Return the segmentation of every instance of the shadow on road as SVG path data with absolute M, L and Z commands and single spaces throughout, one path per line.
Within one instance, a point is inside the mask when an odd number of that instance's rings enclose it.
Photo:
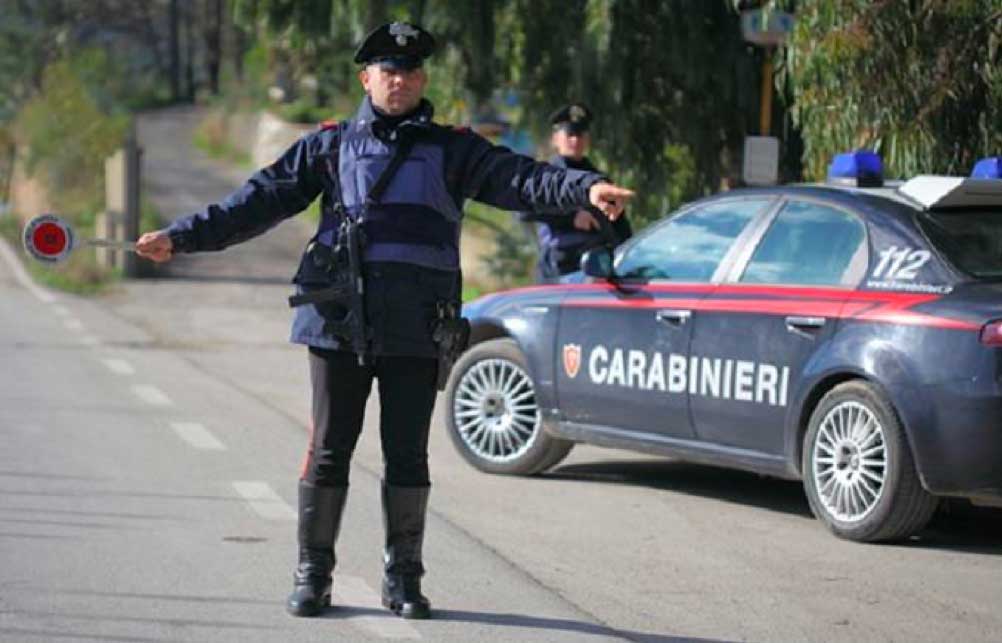
M 586 482 L 610 483 L 641 486 L 758 507 L 813 519 L 801 482 L 776 479 L 755 474 L 669 460 L 663 461 L 644 460 L 582 463 L 558 467 L 543 477 Z M 962 499 L 944 499 L 938 512 L 925 530 L 908 541 L 889 545 L 910 548 L 934 549 L 962 553 L 1002 555 L 1002 509 L 974 506 Z
M 653 634 L 630 631 L 577 620 L 531 616 L 527 615 L 506 613 L 479 612 L 463 610 L 433 609 L 433 620 L 437 622 L 453 622 L 482 624 L 506 627 L 527 628 L 578 633 L 584 635 L 614 637 L 642 643 L 726 643 L 722 640 Z M 325 618 L 342 619 L 365 616 L 398 618 L 383 609 L 348 606 L 340 606 L 324 615 Z
M 561 466 L 548 473 L 544 477 L 587 482 L 603 482 L 647 487 L 727 501 L 738 504 L 751 505 L 808 518 L 812 516 L 800 482 L 769 478 L 750 473 L 669 460 L 644 460 L 585 463 Z

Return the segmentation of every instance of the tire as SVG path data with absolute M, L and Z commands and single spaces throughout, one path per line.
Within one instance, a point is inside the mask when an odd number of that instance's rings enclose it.
M 535 387 L 529 375 L 525 358 L 515 341 L 508 339 L 495 339 L 478 344 L 464 353 L 453 368 L 446 390 L 447 407 L 446 418 L 448 431 L 454 445 L 466 461 L 481 471 L 498 474 L 531 475 L 541 473 L 563 460 L 572 448 L 573 442 L 552 437 L 544 431 L 535 395 Z
M 908 538 L 922 529 L 932 518 L 939 500 L 923 489 L 916 471 L 905 433 L 890 402 L 873 384 L 858 379 L 837 385 L 822 398 L 812 413 L 804 440 L 802 460 L 803 482 L 812 512 L 838 537 L 861 542 L 893 541 Z

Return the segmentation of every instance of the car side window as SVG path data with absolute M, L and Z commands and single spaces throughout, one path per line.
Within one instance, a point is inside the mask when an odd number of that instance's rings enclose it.
M 620 278 L 661 279 L 702 282 L 709 281 L 730 247 L 754 216 L 773 201 L 768 198 L 758 199 L 734 199 L 708 205 L 678 214 L 637 240 L 618 259 L 614 272 Z
M 847 212 L 817 203 L 792 201 L 783 207 L 756 248 L 740 280 L 745 283 L 828 285 L 849 285 L 861 278 L 865 268 L 865 230 L 862 222 L 855 216 Z

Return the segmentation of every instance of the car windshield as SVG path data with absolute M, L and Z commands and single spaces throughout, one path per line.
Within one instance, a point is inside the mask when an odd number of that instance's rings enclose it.
M 918 220 L 921 227 L 934 246 L 957 267 L 969 275 L 981 279 L 1002 279 L 1002 209 L 963 209 L 965 210 L 938 212 L 926 212 L 919 215 Z

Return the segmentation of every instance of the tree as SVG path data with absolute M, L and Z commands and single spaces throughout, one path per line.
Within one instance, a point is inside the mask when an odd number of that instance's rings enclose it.
M 540 136 L 546 136 L 545 114 L 571 100 L 584 100 L 596 111 L 595 155 L 614 176 L 638 190 L 638 197 L 632 211 L 640 223 L 657 217 L 680 202 L 719 188 L 723 179 L 733 179 L 738 172 L 744 136 L 757 124 L 761 53 L 744 43 L 739 32 L 739 17 L 730 2 L 691 2 L 680 0 L 580 0 L 544 3 L 516 0 L 517 47 L 512 76 L 522 91 L 525 107 L 523 120 Z M 782 122 L 784 116 L 782 100 L 776 102 L 777 122 Z
M 821 179 L 833 154 L 857 148 L 873 149 L 883 156 L 887 175 L 910 176 L 920 173 L 968 174 L 977 157 L 998 154 L 1002 147 L 1002 0 L 883 0 L 871 3 L 854 0 L 799 0 L 796 27 L 787 51 L 785 80 L 794 95 L 793 115 L 804 136 L 806 175 Z

